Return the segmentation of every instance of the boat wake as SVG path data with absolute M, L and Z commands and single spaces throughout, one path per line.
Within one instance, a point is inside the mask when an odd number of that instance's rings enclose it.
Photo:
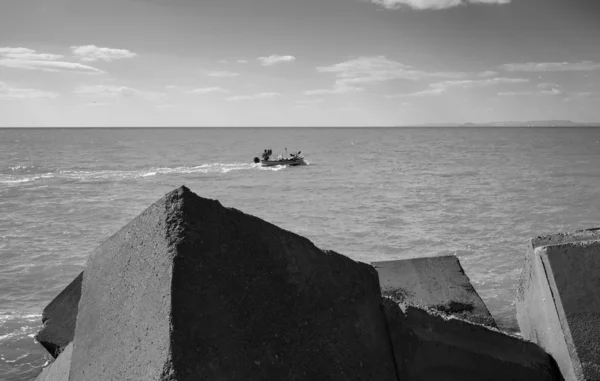
M 77 181 L 95 181 L 118 180 L 128 180 L 165 175 L 190 174 L 225 174 L 230 172 L 239 171 L 255 170 L 278 171 L 285 169 L 287 166 L 260 167 L 260 164 L 248 163 L 209 163 L 196 166 L 164 167 L 156 167 L 147 169 L 127 170 L 57 170 L 36 168 L 37 171 L 32 169 L 35 167 L 13 167 L 8 170 L 0 171 L 0 184 L 16 185 L 53 179 Z

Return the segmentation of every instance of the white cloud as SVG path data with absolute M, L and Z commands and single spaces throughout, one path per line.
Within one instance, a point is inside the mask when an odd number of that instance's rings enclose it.
M 94 45 L 88 45 L 84 46 L 72 46 L 71 49 L 73 54 L 85 62 L 91 62 L 100 60 L 109 62 L 114 60 L 130 58 L 137 56 L 137 54 L 128 50 L 124 49 L 116 49 L 110 48 L 98 47 Z
M 498 77 L 494 78 L 484 79 L 478 80 L 462 80 L 446 81 L 435 83 L 429 86 L 435 88 L 440 88 L 445 90 L 449 88 L 471 88 L 478 87 L 491 86 L 503 84 L 516 84 L 529 82 L 529 79 L 521 78 L 517 78 Z
M 281 96 L 281 94 L 276 92 L 261 92 L 263 93 L 258 93 L 250 95 L 233 96 L 226 99 L 229 101 L 242 101 L 247 100 L 266 99 L 273 98 Z
M 60 95 L 54 92 L 50 92 L 34 89 L 9 87 L 8 85 L 3 82 L 0 82 L 0 99 L 54 99 Z
M 557 87 L 560 87 L 560 85 L 553 83 L 539 83 L 536 87 L 540 89 L 553 89 Z
M 226 93 L 228 92 L 224 89 L 219 87 L 208 87 L 204 88 L 198 88 L 187 91 L 186 92 L 186 93 L 193 94 L 198 94 L 202 95 L 212 93 Z
M 321 89 L 304 91 L 303 94 L 308 96 L 317 95 L 339 94 L 348 93 L 359 92 L 364 90 L 362 88 L 347 86 L 340 85 L 336 85 L 331 89 Z
M 372 3 L 377 4 L 387 9 L 397 9 L 405 7 L 422 10 L 429 9 L 444 9 L 469 4 L 509 4 L 512 0 L 370 0 Z
M 14 48 L 6 47 L 0 49 L 0 66 L 12 68 L 50 72 L 71 72 L 76 73 L 99 74 L 104 72 L 93 67 L 78 63 L 59 61 L 63 56 L 54 54 L 42 53 L 38 53 L 34 50 L 25 48 Z
M 600 97 L 600 92 L 580 92 L 572 94 L 573 96 L 581 98 L 585 98 Z
M 376 84 L 382 82 L 400 79 L 411 80 L 418 80 L 424 78 L 442 77 L 449 78 L 462 78 L 466 76 L 466 73 L 452 72 L 430 72 L 419 70 L 407 65 L 389 59 L 384 56 L 375 56 L 367 57 L 363 56 L 333 65 L 327 66 L 317 67 L 317 71 L 323 73 L 335 73 L 336 79 L 334 86 L 331 90 L 312 90 L 304 93 L 307 95 L 324 94 L 338 94 L 363 90 L 358 85 Z
M 596 98 L 600 99 L 600 92 L 577 92 L 573 93 L 570 93 L 564 100 L 565 102 L 569 102 L 573 100 L 585 100 L 592 99 L 596 102 Z
M 33 60 L 37 61 L 54 60 L 58 60 L 64 57 L 61 55 L 42 53 L 36 53 L 34 50 L 25 48 L 0 48 L 0 56 L 6 59 L 23 60 Z
M 165 94 L 161 93 L 143 91 L 125 86 L 105 85 L 85 85 L 77 88 L 74 93 L 78 95 L 92 97 L 115 97 L 138 98 L 150 101 L 156 101 L 164 98 Z
M 486 71 L 479 73 L 477 76 L 481 78 L 485 78 L 496 77 L 499 73 L 495 71 Z
M 248 60 L 241 59 L 236 61 L 238 62 L 236 63 L 244 64 L 248 63 Z
M 271 56 L 259 57 L 257 58 L 261 63 L 264 66 L 271 66 L 279 63 L 290 62 L 295 61 L 296 57 L 289 55 L 269 55 Z
M 534 62 L 520 63 L 505 64 L 500 67 L 504 70 L 514 72 L 550 72 L 573 71 L 591 71 L 600 69 L 600 63 L 589 61 L 583 61 L 578 63 L 560 62 L 552 62 L 538 63 Z
M 232 77 L 239 76 L 240 74 L 235 72 L 223 71 L 212 71 L 214 72 L 210 72 L 206 75 L 213 77 L 225 78 L 226 77 Z
M 510 92 L 499 92 L 498 95 L 501 96 L 559 96 L 563 94 L 561 90 L 554 88 L 553 88 L 549 90 L 533 91 Z
M 100 74 L 105 72 L 86 65 L 75 63 L 56 61 L 42 61 L 24 60 L 0 59 L 0 66 L 5 66 L 5 67 L 52 72 L 68 71 L 75 72 L 93 74 Z
M 422 91 L 411 93 L 399 94 L 388 96 L 390 98 L 404 97 L 405 96 L 416 97 L 434 95 L 440 95 L 452 88 L 468 89 L 506 84 L 520 84 L 529 82 L 530 79 L 518 78 L 495 77 L 497 78 L 481 79 L 455 80 L 451 80 L 434 83 L 429 85 L 427 89 Z
M 549 90 L 542 90 L 540 93 L 540 95 L 547 95 L 554 96 L 558 96 L 563 94 L 562 91 L 556 88 L 553 88 Z

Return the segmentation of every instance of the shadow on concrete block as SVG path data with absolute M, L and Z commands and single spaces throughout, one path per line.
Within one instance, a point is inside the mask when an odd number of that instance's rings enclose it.
M 380 307 L 380 291 L 377 273 L 372 267 L 331 251 L 322 251 L 304 238 L 234 209 L 223 207 L 218 201 L 201 198 L 184 186 L 160 199 L 95 250 L 87 261 L 75 331 L 70 381 L 125 380 L 167 380 L 171 381 L 218 380 L 396 380 L 396 375 L 385 319 Z
M 67 381 L 69 377 L 70 368 L 72 356 L 73 343 L 69 343 L 64 349 L 54 362 L 47 366 L 42 372 L 34 381 Z
M 496 324 L 491 314 L 469 280 L 456 256 L 439 256 L 379 262 L 372 263 L 378 273 L 383 297 L 387 296 L 397 302 L 434 309 L 444 314 L 456 316 L 472 322 L 496 328 Z
M 382 297 L 382 305 L 388 324 L 399 381 L 507 381 L 560 381 L 562 378 L 554 360 L 537 345 L 487 327 L 462 320 L 445 316 L 434 310 L 428 310 L 406 305 L 402 307 L 390 299 Z
M 36 336 L 36 340 L 40 342 L 55 359 L 73 339 L 75 330 L 76 319 L 81 292 L 81 287 L 83 272 L 81 272 L 43 311 L 42 317 L 43 327 Z
M 529 247 L 517 292 L 517 318 L 523 337 L 537 343 L 554 356 L 566 380 L 571 381 L 600 380 L 600 292 L 600 229 L 592 229 L 533 238 Z

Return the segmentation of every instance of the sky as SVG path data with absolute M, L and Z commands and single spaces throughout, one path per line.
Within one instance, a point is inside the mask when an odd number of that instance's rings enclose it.
M 93 0 L 0 0 L 0 127 L 185 126 L 383 126 L 539 120 L 570 120 L 589 123 L 600 120 L 600 0 Z

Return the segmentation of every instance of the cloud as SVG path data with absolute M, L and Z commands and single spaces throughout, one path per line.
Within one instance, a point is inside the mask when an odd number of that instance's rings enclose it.
M 596 98 L 600 99 L 600 92 L 577 92 L 573 93 L 570 93 L 564 100 L 565 102 L 569 102 L 573 100 L 583 100 L 592 99 L 596 102 Z
M 521 78 L 517 78 L 497 77 L 495 78 L 471 80 L 473 79 L 466 80 L 462 80 L 446 81 L 435 83 L 429 86 L 435 88 L 440 88 L 446 90 L 449 88 L 469 88 L 491 86 L 503 84 L 514 84 L 525 83 L 529 82 L 529 79 Z
M 24 60 L 34 60 L 38 61 L 53 60 L 58 60 L 64 57 L 61 55 L 42 53 L 36 53 L 34 50 L 25 48 L 0 48 L 0 56 L 7 59 Z
M 241 59 L 236 61 L 238 62 L 236 63 L 244 64 L 248 63 L 248 60 Z
M 514 72 L 551 72 L 574 71 L 591 71 L 600 69 L 600 63 L 589 61 L 583 61 L 578 63 L 560 62 L 553 62 L 537 63 L 533 62 L 521 63 L 514 63 L 501 65 L 500 68 L 507 71 Z
M 74 92 L 75 94 L 83 96 L 104 97 L 115 97 L 134 98 L 138 98 L 150 101 L 156 101 L 164 98 L 165 94 L 161 93 L 143 91 L 125 86 L 105 85 L 85 85 L 77 88 Z
M 555 83 L 539 83 L 539 84 L 535 86 L 540 89 L 552 89 L 558 87 L 560 87 L 561 86 Z
M 20 88 L 9 87 L 8 85 L 3 82 L 0 82 L 0 99 L 53 99 L 58 98 L 59 94 L 52 92 L 48 92 L 36 89 Z
M 78 63 L 71 62 L 59 61 L 63 56 L 54 54 L 42 53 L 38 53 L 34 50 L 25 48 L 14 48 L 6 47 L 0 49 L 0 66 L 12 68 L 50 72 L 59 72 L 64 71 L 68 72 L 94 74 L 100 74 L 104 72 L 96 68 Z
M 495 71 L 486 71 L 479 73 L 477 76 L 481 78 L 485 78 L 496 77 L 499 73 Z
M 85 62 L 91 62 L 100 60 L 108 62 L 115 60 L 121 59 L 132 58 L 137 56 L 137 54 L 128 50 L 124 49 L 117 49 L 98 47 L 94 45 L 88 45 L 84 46 L 72 46 L 71 49 L 73 54 Z
M 505 4 L 509 4 L 512 0 L 369 0 L 373 3 L 381 6 L 387 9 L 398 9 L 408 7 L 419 10 L 432 9 L 436 10 L 443 9 L 470 4 L 495 4 L 500 5 Z
M 317 71 L 321 73 L 334 73 L 337 78 L 333 87 L 331 90 L 312 90 L 304 93 L 307 95 L 324 94 L 338 94 L 358 91 L 362 90 L 362 85 L 374 84 L 388 81 L 402 79 L 415 81 L 420 79 L 436 77 L 455 78 L 462 78 L 466 76 L 466 73 L 452 72 L 430 72 L 419 70 L 407 65 L 389 59 L 384 56 L 363 56 L 354 59 L 328 66 L 317 67 Z
M 217 77 L 222 78 L 239 76 L 240 74 L 235 72 L 223 71 L 212 71 L 214 72 L 210 72 L 206 75 L 213 77 Z
M 204 88 L 197 88 L 192 90 L 186 91 L 186 93 L 193 94 L 200 94 L 202 95 L 212 93 L 226 93 L 228 92 L 224 89 L 219 87 L 208 87 Z
M 296 57 L 289 55 L 269 55 L 271 56 L 259 57 L 257 58 L 261 63 L 264 66 L 272 66 L 279 63 L 290 62 L 291 62 L 295 61 Z
M 261 92 L 263 93 L 258 93 L 250 95 L 234 96 L 227 98 L 228 101 L 243 101 L 247 100 L 266 99 L 273 98 L 281 96 L 281 94 L 276 92 Z
M 317 95 L 339 94 L 348 93 L 359 92 L 364 90 L 362 88 L 347 86 L 340 85 L 336 85 L 331 89 L 321 89 L 304 91 L 303 94 L 308 96 Z
M 467 89 L 492 86 L 504 84 L 520 84 L 529 82 L 530 79 L 518 78 L 495 77 L 497 78 L 479 79 L 455 80 L 451 80 L 434 83 L 429 85 L 428 89 L 421 91 L 412 93 L 398 94 L 388 96 L 388 98 L 407 97 L 405 96 L 416 97 L 434 95 L 440 95 L 453 88 Z
M 559 96 L 563 94 L 561 90 L 554 88 L 553 88 L 549 90 L 533 91 L 511 92 L 499 92 L 498 95 L 501 96 Z

